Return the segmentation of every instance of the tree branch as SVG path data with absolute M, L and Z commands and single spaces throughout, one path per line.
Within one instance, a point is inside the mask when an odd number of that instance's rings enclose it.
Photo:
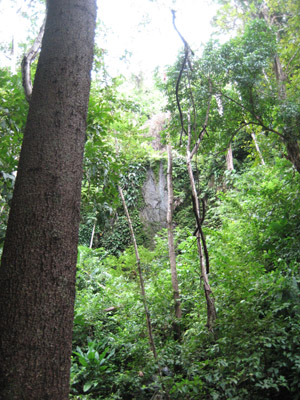
M 261 119 L 261 118 L 256 115 L 253 115 L 258 122 L 251 121 L 251 122 L 243 124 L 245 125 L 243 126 L 252 124 L 253 125 L 257 125 L 262 127 L 267 131 L 272 132 L 276 134 L 283 139 L 284 139 L 284 135 L 277 131 L 273 129 L 266 126 Z M 254 114 L 253 113 L 240 103 L 233 99 L 229 96 L 225 94 L 224 94 L 220 89 L 218 93 L 222 96 L 233 102 L 241 108 L 250 113 L 250 114 Z M 240 126 L 237 131 L 238 131 L 242 128 Z
M 189 46 L 187 41 L 184 38 L 178 29 L 175 23 L 176 16 L 176 12 L 175 10 L 171 10 L 173 18 L 172 20 L 174 28 L 178 34 L 182 41 L 184 45 L 184 47 L 188 49 L 193 55 L 193 53 L 190 48 L 190 46 Z
M 185 54 L 183 62 L 181 68 L 176 84 L 176 90 L 175 95 L 176 93 L 176 99 L 178 110 L 179 112 L 181 125 L 182 129 L 180 139 L 180 146 L 182 141 L 182 137 L 183 131 L 187 136 L 187 132 L 184 126 L 183 115 L 180 103 L 179 96 L 179 87 L 183 71 L 187 60 L 188 54 L 186 51 Z
M 29 50 L 23 57 L 21 65 L 22 75 L 22 83 L 24 88 L 25 96 L 27 101 L 30 102 L 31 98 L 32 91 L 31 70 L 31 65 L 32 63 L 35 59 L 40 49 L 45 28 L 46 18 L 45 18 L 41 27 L 38 35 L 34 41 L 33 45 L 32 46 Z
M 187 62 L 188 64 L 190 69 L 192 70 L 192 66 L 189 57 L 189 53 L 193 54 L 192 49 L 191 51 L 190 47 L 178 29 L 175 22 L 176 16 L 176 12 L 175 10 L 171 10 L 173 18 L 172 19 L 173 25 L 175 30 L 178 34 L 182 41 L 184 45 L 184 52 L 185 50 L 184 58 L 176 84 L 176 100 L 178 109 L 180 116 L 180 120 L 182 129 L 180 137 L 180 146 L 182 142 L 182 135 L 184 132 L 187 136 L 187 132 L 184 126 L 183 116 L 179 98 L 179 87 L 183 72 Z

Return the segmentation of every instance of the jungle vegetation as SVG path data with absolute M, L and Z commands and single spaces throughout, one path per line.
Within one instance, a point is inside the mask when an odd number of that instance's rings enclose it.
M 200 52 L 194 52 L 178 29 L 182 47 L 175 63 L 166 67 L 165 77 L 157 68 L 152 88 L 133 76 L 130 86 L 123 76 L 111 79 L 104 61 L 104 50 L 95 45 L 94 60 L 85 135 L 76 279 L 76 292 L 72 344 L 69 398 L 73 400 L 157 400 L 161 399 L 210 400 L 300 400 L 300 270 L 300 3 L 295 0 L 216 0 L 219 6 L 214 22 L 216 32 Z M 28 107 L 22 83 L 21 63 L 14 74 L 9 68 L 0 68 L 0 221 L 0 240 L 3 248 Z M 142 190 L 150 168 L 157 177 L 160 166 L 168 178 L 169 206 L 165 224 L 153 230 L 140 216 L 145 202 Z M 165 121 L 159 132 L 160 148 L 154 150 L 147 123 L 158 113 L 164 113 Z M 34 75 L 37 62 L 30 66 Z M 177 17 L 173 12 L 174 29 Z

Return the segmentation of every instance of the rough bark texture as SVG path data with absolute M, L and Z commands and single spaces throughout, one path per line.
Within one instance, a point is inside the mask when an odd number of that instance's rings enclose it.
M 173 290 L 173 294 L 175 303 L 175 315 L 177 318 L 181 318 L 181 314 L 180 297 L 176 265 L 176 259 L 174 243 L 173 226 L 173 208 L 174 200 L 172 178 L 172 150 L 170 142 L 168 145 L 168 165 L 167 174 L 168 196 L 168 207 L 167 216 L 168 238 L 169 258 L 170 262 L 171 276 Z
M 0 400 L 68 400 L 76 264 L 83 154 L 90 83 L 96 10 L 95 0 L 49 0 L 47 18 L 41 53 L 38 64 L 20 158 L 16 183 L 8 225 L 0 272 Z

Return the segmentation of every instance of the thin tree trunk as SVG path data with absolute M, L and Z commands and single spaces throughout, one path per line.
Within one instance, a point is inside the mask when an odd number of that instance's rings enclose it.
M 265 161 L 264 160 L 258 144 L 255 133 L 253 131 L 251 134 L 253 141 L 255 145 L 255 147 L 260 158 L 262 166 L 263 165 L 265 165 Z
M 95 232 L 96 224 L 96 220 L 93 225 L 93 229 L 92 230 L 90 242 L 89 247 L 91 249 L 93 245 L 94 236 Z
M 171 276 L 175 306 L 175 316 L 180 319 L 181 315 L 180 296 L 178 282 L 176 264 L 176 259 L 174 243 L 173 226 L 173 211 L 174 197 L 173 193 L 172 172 L 172 150 L 169 136 L 168 150 L 168 163 L 167 176 L 168 198 L 167 223 L 168 231 L 168 243 L 170 264 L 171 272 Z
M 201 266 L 201 272 L 203 268 L 203 256 L 201 244 L 202 242 L 206 263 L 205 274 L 202 274 L 207 305 L 207 323 L 208 329 L 212 331 L 216 317 L 216 312 L 212 295 L 207 275 L 209 271 L 209 261 L 205 238 L 202 231 L 201 225 L 204 219 L 204 214 L 201 220 L 199 203 L 192 168 L 192 158 L 197 152 L 206 130 L 209 116 L 212 94 L 212 83 L 209 79 L 210 94 L 206 112 L 206 115 L 203 127 L 192 150 L 191 149 L 191 122 L 190 111 L 189 109 L 187 114 L 188 124 L 188 131 L 184 127 L 183 116 L 178 94 L 180 80 L 186 63 L 188 64 L 190 70 L 192 70 L 191 63 L 189 57 L 190 49 L 186 41 L 185 41 L 175 25 L 175 12 L 172 10 L 173 18 L 173 24 L 175 29 L 185 44 L 185 57 L 177 80 L 176 89 L 176 97 L 182 128 L 181 137 L 184 132 L 188 138 L 187 142 L 186 155 L 187 168 L 189 174 L 192 192 L 193 205 L 197 226 L 196 233 L 197 231 L 197 243 L 199 239 L 200 246 L 198 249 Z M 189 74 L 188 77 L 188 87 L 190 91 L 190 99 L 193 106 L 194 120 L 194 132 L 196 129 L 196 109 L 190 83 Z
M 48 12 L 45 31 L 32 94 L 9 218 L 0 271 L 0 400 L 67 400 L 69 393 L 70 359 L 72 348 L 72 338 L 78 234 L 80 206 L 83 152 L 85 140 L 86 118 L 90 86 L 90 71 L 92 66 L 96 9 L 95 0 L 48 0 Z
M 200 263 L 201 271 L 201 278 L 203 279 L 207 308 L 207 326 L 210 331 L 213 331 L 214 325 L 216 318 L 216 311 L 212 294 L 212 291 L 209 284 L 208 273 L 209 269 L 208 260 L 208 255 L 206 247 L 205 239 L 202 230 L 201 226 L 203 219 L 202 215 L 202 222 L 201 221 L 200 208 L 199 201 L 194 178 L 192 167 L 192 155 L 196 152 L 194 147 L 192 152 L 190 151 L 191 143 L 191 132 L 190 115 L 188 112 L 188 137 L 186 157 L 187 167 L 191 185 L 193 204 L 194 212 L 196 220 L 196 225 L 197 227 L 196 232 L 198 251 Z M 206 263 L 204 260 L 204 254 L 205 255 Z M 205 250 L 203 253 L 203 245 Z M 197 142 L 195 146 L 198 146 Z
M 230 143 L 228 148 L 226 156 L 226 160 L 227 170 L 230 171 L 234 170 L 233 160 L 233 156 L 231 143 Z
M 26 99 L 29 103 L 31 98 L 32 92 L 31 67 L 32 62 L 33 62 L 37 56 L 40 49 L 44 33 L 45 28 L 46 18 L 43 22 L 38 35 L 35 40 L 33 44 L 29 50 L 23 57 L 21 66 L 22 74 L 22 81 Z
M 286 147 L 287 153 L 286 158 L 292 163 L 299 174 L 300 174 L 300 156 L 299 133 L 299 126 L 289 129 L 285 129 L 282 139 Z M 279 56 L 278 54 L 275 54 L 274 59 L 274 68 L 276 80 L 278 87 L 278 98 L 283 104 L 286 100 L 287 93 L 286 88 L 286 84 L 288 81 L 288 73 L 285 72 Z M 270 21 L 270 11 L 267 5 L 262 10 L 263 16 L 267 24 L 272 28 L 272 24 Z M 280 34 L 278 31 L 276 35 L 278 44 L 280 41 Z
M 214 324 L 217 316 L 211 289 L 209 283 L 207 272 L 207 270 L 204 259 L 202 246 L 201 241 L 201 236 L 199 231 L 198 230 L 196 235 L 197 239 L 197 244 L 200 262 L 201 270 L 201 274 L 203 281 L 204 285 L 204 289 L 207 306 L 207 326 L 210 331 L 213 331 Z
M 286 80 L 287 78 L 283 70 L 283 68 L 278 54 L 276 54 L 274 58 L 274 67 L 276 78 L 276 80 L 278 84 L 278 93 L 279 99 L 284 100 L 286 97 Z
M 127 219 L 135 252 L 137 266 L 139 277 L 141 293 L 146 319 L 150 348 L 153 354 L 155 360 L 157 361 L 157 354 L 152 331 L 152 327 L 149 309 L 148 308 L 145 290 L 144 281 L 143 277 L 138 249 L 134 232 L 130 216 L 125 200 L 121 186 L 118 185 L 118 189 Z
M 122 189 L 118 184 L 118 189 L 121 199 L 125 213 L 127 218 L 133 244 L 135 251 L 136 261 L 138 270 L 142 300 L 146 317 L 147 328 L 150 348 L 153 354 L 153 356 L 156 362 L 159 375 L 161 382 L 162 388 L 167 400 L 170 400 L 170 398 L 163 382 L 162 381 L 162 372 L 159 364 L 158 359 L 156 348 L 153 335 L 150 313 L 148 308 L 146 295 L 144 282 L 140 260 L 138 249 L 134 232 L 130 216 L 125 200 Z

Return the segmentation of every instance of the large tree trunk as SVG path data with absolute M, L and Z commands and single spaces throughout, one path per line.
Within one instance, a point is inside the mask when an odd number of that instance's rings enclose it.
M 0 270 L 0 400 L 68 400 L 76 265 L 83 155 L 93 50 L 96 9 L 95 0 L 48 0 L 48 13 L 40 58 L 38 64 L 20 158 L 16 182 Z

